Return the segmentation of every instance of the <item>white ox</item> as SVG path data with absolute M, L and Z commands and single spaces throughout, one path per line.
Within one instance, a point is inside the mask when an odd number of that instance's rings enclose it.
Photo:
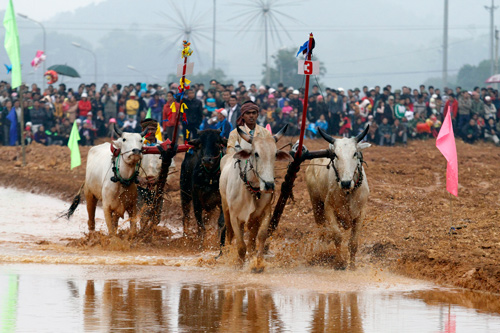
M 369 187 L 363 167 L 362 151 L 372 145 L 361 141 L 368 132 L 368 126 L 363 132 L 355 138 L 334 139 L 320 129 L 320 134 L 330 143 L 329 148 L 333 153 L 333 159 L 323 158 L 314 160 L 313 164 L 309 165 L 306 170 L 306 180 L 316 222 L 321 225 L 327 222 L 333 233 L 333 239 L 337 249 L 337 253 L 340 257 L 340 249 L 342 241 L 341 227 L 346 230 L 351 229 L 351 236 L 349 240 L 350 260 L 349 268 L 355 269 L 355 258 L 358 246 L 358 236 L 365 214 L 365 207 L 369 194 Z
M 120 151 L 114 158 L 110 143 L 105 143 L 91 148 L 88 152 L 85 182 L 74 199 L 70 208 L 64 215 L 69 218 L 77 207 L 79 203 L 82 190 L 83 190 L 87 204 L 89 232 L 95 231 L 95 213 L 97 202 L 101 199 L 109 235 L 114 235 L 117 230 L 119 217 L 123 218 L 125 211 L 130 215 L 130 229 L 132 233 L 136 233 L 137 197 L 137 188 L 135 182 L 142 156 L 142 137 L 145 133 L 138 134 L 122 132 L 115 127 L 115 131 L 119 136 L 117 140 L 113 141 L 113 148 Z
M 258 243 L 257 259 L 259 263 L 263 258 L 265 242 L 268 234 L 268 229 L 271 217 L 271 205 L 274 193 L 274 161 L 293 161 L 292 157 L 287 153 L 276 149 L 276 143 L 286 130 L 286 126 L 272 137 L 253 137 L 237 127 L 238 134 L 246 141 L 241 141 L 241 149 L 235 153 L 224 156 L 221 161 L 220 192 L 223 212 L 225 220 L 227 240 L 229 245 L 235 235 L 237 248 L 241 265 L 244 261 L 247 250 L 244 240 L 244 230 L 246 225 L 249 232 L 249 255 L 255 251 L 256 239 Z

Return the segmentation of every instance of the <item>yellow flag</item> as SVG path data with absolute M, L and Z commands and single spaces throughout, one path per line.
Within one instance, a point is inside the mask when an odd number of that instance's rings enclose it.
M 160 141 L 164 141 L 162 139 L 161 128 L 159 123 L 157 126 L 157 129 L 155 135 L 156 139 Z
M 172 111 L 172 113 L 176 113 L 176 108 L 175 103 L 176 102 L 172 103 L 170 107 Z
M 181 103 L 181 108 L 180 112 L 183 113 L 184 113 L 184 110 L 189 108 L 187 106 L 185 103 Z

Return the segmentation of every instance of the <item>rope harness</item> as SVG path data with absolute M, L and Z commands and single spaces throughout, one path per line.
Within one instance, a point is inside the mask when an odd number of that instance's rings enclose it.
M 361 152 L 356 152 L 356 155 L 358 159 L 358 164 L 355 172 L 353 176 L 353 180 L 356 173 L 358 176 L 358 178 L 352 190 L 350 191 L 354 191 L 361 186 L 364 178 L 363 173 L 363 163 L 368 164 L 363 160 L 363 156 Z M 337 157 L 337 155 L 333 152 L 332 151 L 333 156 L 331 158 L 330 156 L 330 161 L 328 165 L 326 166 L 328 170 L 331 166 L 332 167 L 335 173 L 337 183 L 341 182 L 337 168 L 336 169 L 334 161 Z
M 256 170 L 251 162 L 247 159 L 245 165 L 244 169 L 242 170 L 241 164 L 241 160 L 236 160 L 234 166 L 236 169 L 236 164 L 238 164 L 239 170 L 240 179 L 242 180 L 245 185 L 247 189 L 256 199 L 260 199 L 261 195 L 261 192 L 260 187 L 253 187 L 248 180 L 247 176 L 247 172 L 249 171 L 253 171 L 256 177 L 257 177 L 261 180 L 264 181 L 260 176 Z
M 120 174 L 119 168 L 120 166 L 120 156 L 124 154 L 119 152 L 116 157 L 114 155 L 112 158 L 112 170 L 114 175 L 109 179 L 114 183 L 119 182 L 124 186 L 127 187 L 131 185 L 133 183 L 138 184 L 139 182 L 138 178 L 139 172 L 139 170 L 141 166 L 142 159 L 136 164 L 134 173 L 133 174 L 130 178 L 126 179 L 123 178 Z
M 223 152 L 221 150 L 218 158 L 217 168 L 214 170 L 208 170 L 203 163 L 201 163 L 202 169 L 208 175 L 209 185 L 213 185 L 213 183 L 218 183 L 221 171 L 220 170 L 220 160 L 221 160 L 223 156 Z M 202 176 L 201 173 L 200 176 Z

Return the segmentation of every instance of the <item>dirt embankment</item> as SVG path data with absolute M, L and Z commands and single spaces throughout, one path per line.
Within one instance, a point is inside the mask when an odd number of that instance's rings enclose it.
M 368 165 L 366 172 L 371 191 L 366 218 L 360 236 L 359 265 L 376 264 L 411 277 L 427 279 L 444 284 L 492 292 L 500 293 L 500 149 L 488 144 L 468 145 L 456 140 L 459 159 L 459 199 L 452 198 L 445 188 L 446 161 L 435 147 L 435 140 L 409 142 L 408 147 L 370 147 L 364 155 Z M 27 148 L 27 167 L 21 167 L 20 147 L 0 147 L 0 185 L 53 195 L 69 201 L 77 191 L 84 179 L 86 158 L 89 148 L 81 147 L 82 166 L 70 171 L 68 147 L 46 147 L 34 144 Z M 329 245 L 320 243 L 321 229 L 315 225 L 304 179 L 305 164 L 298 176 L 294 190 L 295 201 L 288 204 L 277 231 L 269 241 L 271 251 L 275 254 L 273 265 L 292 267 L 296 265 L 321 262 L 323 250 L 328 250 Z M 179 172 L 172 174 L 167 194 L 163 220 L 175 225 L 182 225 L 179 190 Z M 165 241 L 154 243 L 154 251 L 194 252 L 191 240 Z M 305 144 L 311 150 L 326 148 L 326 142 L 318 140 L 306 140 Z M 278 182 L 282 183 L 286 165 L 280 163 L 277 167 Z M 215 247 L 215 229 L 211 227 L 212 236 L 207 240 Z M 177 169 L 180 169 L 183 153 L 176 157 Z M 449 234 L 450 225 L 457 229 L 453 234 Z

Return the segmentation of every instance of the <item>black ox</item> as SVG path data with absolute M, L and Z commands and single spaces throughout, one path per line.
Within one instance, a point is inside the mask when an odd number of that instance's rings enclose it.
M 220 137 L 220 130 L 206 130 L 198 132 L 199 138 L 187 142 L 194 147 L 191 151 L 186 153 L 184 160 L 181 166 L 180 185 L 183 214 L 183 231 L 185 236 L 190 215 L 190 203 L 192 200 L 194 213 L 198 227 L 198 235 L 203 243 L 205 233 L 205 222 L 203 216 L 203 211 L 208 213 L 218 207 L 220 211 L 218 222 L 220 246 L 223 247 L 225 242 L 225 227 L 224 218 L 221 205 L 221 198 L 219 190 L 220 166 L 220 162 L 227 144 L 227 139 Z

